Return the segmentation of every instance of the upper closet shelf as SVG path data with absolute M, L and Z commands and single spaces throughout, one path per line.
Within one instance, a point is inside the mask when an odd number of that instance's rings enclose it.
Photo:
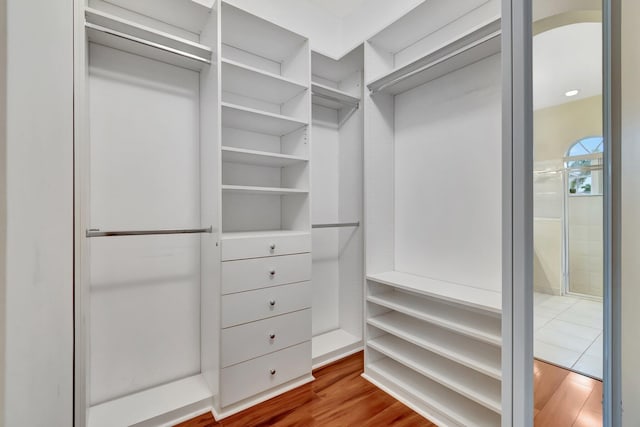
M 223 1 L 222 6 L 222 14 L 224 18 L 222 24 L 222 43 L 255 55 L 277 62 L 283 63 L 290 59 L 296 52 L 300 50 L 307 39 L 284 28 L 242 10 Z
M 333 109 L 340 109 L 345 107 L 350 108 L 359 108 L 360 98 L 354 96 L 346 92 L 317 83 L 312 82 L 312 103 Z
M 493 55 L 501 52 L 501 20 L 497 19 L 468 33 L 462 37 L 406 65 L 396 69 L 368 83 L 367 86 L 372 93 L 381 92 L 395 95 L 406 91 Z
M 281 195 L 303 194 L 307 194 L 308 190 L 292 188 L 265 187 L 255 186 L 226 185 L 225 185 L 222 185 L 222 191 L 228 193 L 250 194 L 259 195 L 276 195 L 283 196 Z
M 226 146 L 222 146 L 222 160 L 225 162 L 245 164 L 272 167 L 285 167 L 294 164 L 307 161 L 308 160 L 301 157 L 283 154 L 252 150 Z
M 85 25 L 89 41 L 149 58 L 197 71 L 211 64 L 213 53 L 210 48 L 201 44 L 127 20 L 88 7 L 85 11 Z
M 307 125 L 307 123 L 293 118 L 285 116 L 223 102 L 222 105 L 222 126 L 278 136 L 282 136 L 290 133 Z
M 422 294 L 431 297 L 492 313 L 501 314 L 502 300 L 501 293 L 469 286 L 433 279 L 395 271 L 367 275 L 368 280 L 394 287 Z
M 222 58 L 222 85 L 223 91 L 229 92 L 264 101 L 277 104 L 281 104 L 291 99 L 306 90 L 307 86 L 299 82 L 274 74 L 241 64 L 231 60 Z

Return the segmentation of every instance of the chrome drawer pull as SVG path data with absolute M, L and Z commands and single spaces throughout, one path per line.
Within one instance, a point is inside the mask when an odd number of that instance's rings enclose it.
M 271 243 L 269 247 L 271 251 L 274 251 L 276 249 L 276 245 L 275 243 Z
M 275 269 L 271 269 L 269 272 L 269 274 L 271 277 L 275 276 L 276 272 Z
M 276 334 L 274 333 L 270 333 L 269 336 L 270 339 L 273 340 L 276 338 Z
M 270 306 L 273 307 L 275 306 L 276 302 L 275 300 L 270 300 L 269 303 Z
M 270 373 L 272 376 L 276 374 L 276 370 L 275 369 L 272 369 L 271 368 Z

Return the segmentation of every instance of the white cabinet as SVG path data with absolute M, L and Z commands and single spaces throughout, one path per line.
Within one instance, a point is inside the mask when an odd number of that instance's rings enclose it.
M 222 305 L 220 332 L 220 386 L 214 411 L 218 420 L 274 396 L 292 387 L 311 380 L 311 289 L 310 164 L 310 122 L 311 106 L 309 41 L 303 37 L 248 13 L 225 2 L 221 2 L 220 78 L 220 183 L 218 191 L 221 202 L 221 281 L 219 295 Z

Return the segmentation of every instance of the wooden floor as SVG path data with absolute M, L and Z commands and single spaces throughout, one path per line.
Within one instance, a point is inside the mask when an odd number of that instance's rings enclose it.
M 315 381 L 218 422 L 209 413 L 181 424 L 177 427 L 265 427 L 270 426 L 283 427 L 288 426 L 369 427 L 429 427 L 434 425 L 362 378 L 363 354 L 359 353 L 328 366 L 314 371 Z M 535 427 L 598 427 L 602 426 L 600 398 L 603 389 L 600 382 L 539 361 L 535 361 L 534 376 L 535 392 L 534 405 Z

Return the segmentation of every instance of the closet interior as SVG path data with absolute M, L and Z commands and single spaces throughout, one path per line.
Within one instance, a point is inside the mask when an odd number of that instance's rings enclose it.
M 312 51 L 312 116 L 313 148 L 312 187 L 313 191 L 312 214 L 312 240 L 313 252 L 312 281 L 313 333 L 312 350 L 314 367 L 318 367 L 362 349 L 362 321 L 363 299 L 362 295 L 363 265 L 362 199 L 363 191 L 363 113 L 360 107 L 363 89 L 363 47 L 361 45 L 338 61 Z
M 77 258 L 81 273 L 77 288 L 76 406 L 78 426 L 172 425 L 211 410 L 219 420 L 314 380 L 311 370 L 365 349 L 364 377 L 430 420 L 446 426 L 499 426 L 501 409 L 501 133 L 500 4 L 499 0 L 425 1 L 339 59 L 312 50 L 312 40 L 224 0 L 135 2 L 130 0 L 76 0 L 81 7 L 76 26 L 77 229 L 83 230 Z
M 435 8 L 445 2 L 426 2 L 365 42 L 365 72 L 368 91 L 365 102 L 365 164 L 366 322 L 365 378 L 440 425 L 481 426 L 500 426 L 501 400 L 501 103 L 499 2 L 459 2 L 456 8 Z M 451 41 L 450 33 L 462 22 L 472 30 Z M 436 24 L 450 23 L 437 29 Z

